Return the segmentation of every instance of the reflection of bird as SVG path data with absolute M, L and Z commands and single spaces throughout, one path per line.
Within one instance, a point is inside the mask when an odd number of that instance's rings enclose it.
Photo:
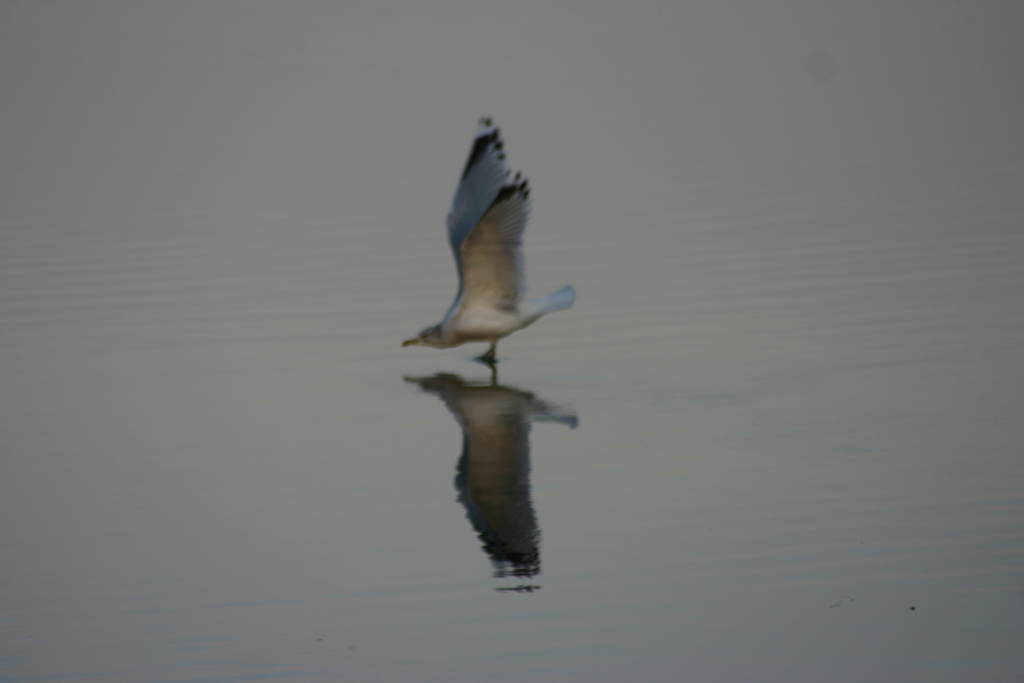
M 449 241 L 454 254 L 459 278 L 459 291 L 440 324 L 423 329 L 417 336 L 405 341 L 402 346 L 417 344 L 441 348 L 453 347 L 468 342 L 490 342 L 490 348 L 479 360 L 493 364 L 498 340 L 529 325 L 546 313 L 571 307 L 576 297 L 573 288 L 568 286 L 542 299 L 522 301 L 525 291 L 522 239 L 530 208 L 528 182 L 517 174 L 511 180 L 499 131 L 488 118 L 480 119 L 478 131 L 447 218 Z
M 458 463 L 455 484 L 468 516 L 495 568 L 495 575 L 527 578 L 539 573 L 539 532 L 530 497 L 529 429 L 531 420 L 558 422 L 576 428 L 576 415 L 539 400 L 531 393 L 499 385 L 467 382 L 458 376 L 444 373 L 424 378 L 405 377 L 424 391 L 440 396 L 463 430 L 463 450 Z

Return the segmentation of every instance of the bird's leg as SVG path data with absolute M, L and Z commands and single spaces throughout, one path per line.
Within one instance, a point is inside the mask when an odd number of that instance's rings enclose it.
M 493 341 L 488 351 L 476 359 L 481 362 L 493 366 L 496 362 L 496 341 Z

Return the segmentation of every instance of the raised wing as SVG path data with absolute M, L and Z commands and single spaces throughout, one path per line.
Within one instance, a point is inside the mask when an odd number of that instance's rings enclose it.
M 491 306 L 514 312 L 525 291 L 522 246 L 522 237 L 529 214 L 529 188 L 526 180 L 502 186 L 489 210 L 470 232 L 461 245 L 461 268 L 462 306 L 470 309 L 480 306 Z
M 479 121 L 478 131 L 468 158 L 447 219 L 449 240 L 455 259 L 461 286 L 463 281 L 462 248 L 463 243 L 494 203 L 509 175 L 499 131 L 488 117 Z

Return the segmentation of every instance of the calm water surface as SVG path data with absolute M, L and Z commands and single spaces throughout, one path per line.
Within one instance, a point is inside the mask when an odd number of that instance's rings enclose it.
M 3 11 L 0 199 L 0 682 L 103 681 L 1019 681 L 1024 668 L 1024 237 L 1021 12 L 1014 4 L 829 10 L 783 5 L 771 13 L 670 5 L 487 9 L 455 3 L 347 8 L 331 3 L 96 4 L 7 4 Z M 442 316 L 456 285 L 442 222 L 479 114 L 502 125 L 511 161 L 536 187 L 526 246 L 528 280 L 538 295 L 572 282 L 578 303 L 501 342 L 497 375 L 470 360 L 484 348 L 400 349 L 400 341 Z

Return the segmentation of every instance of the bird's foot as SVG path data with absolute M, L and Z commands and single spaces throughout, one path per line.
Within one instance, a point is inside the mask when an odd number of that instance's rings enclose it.
M 495 366 L 498 362 L 495 353 L 495 349 L 491 348 L 485 353 L 480 356 L 475 358 L 475 360 L 489 366 Z

